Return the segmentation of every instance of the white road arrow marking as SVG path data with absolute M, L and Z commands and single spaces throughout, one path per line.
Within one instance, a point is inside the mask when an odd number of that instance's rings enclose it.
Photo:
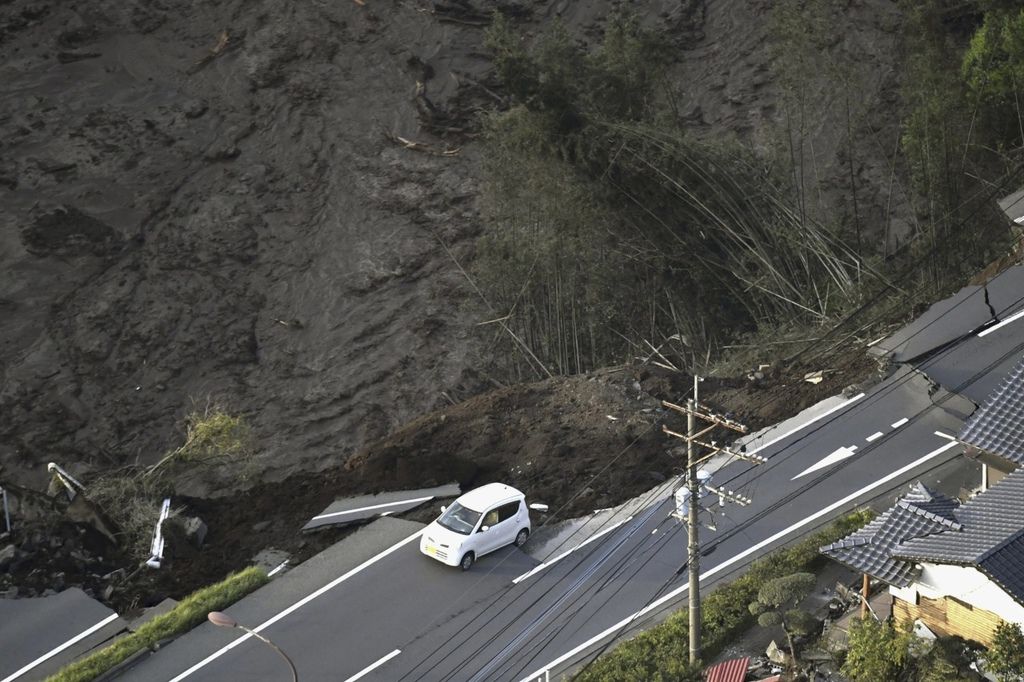
M 841 447 L 790 480 L 794 480 L 813 472 L 835 464 L 853 455 L 856 448 L 848 447 Z
M 810 515 L 793 525 L 751 546 L 729 559 L 700 575 L 701 582 L 719 573 L 750 555 L 826 515 L 926 463 L 956 446 L 957 442 L 951 442 L 926 454 L 914 461 Z M 629 626 L 642 616 L 655 611 L 671 600 L 688 591 L 689 584 L 683 584 L 649 604 L 640 610 L 623 619 L 524 677 L 519 682 L 534 682 L 539 678 L 549 678 L 552 670 L 586 650 L 598 642 L 612 635 L 621 636 Z

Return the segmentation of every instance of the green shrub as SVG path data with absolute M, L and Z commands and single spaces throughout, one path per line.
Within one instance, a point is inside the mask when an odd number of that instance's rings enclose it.
M 986 668 L 1004 680 L 1019 680 L 1024 678 L 1024 636 L 1019 625 L 1002 622 L 997 628 L 992 646 L 988 650 Z
M 849 648 L 841 671 L 853 682 L 877 682 L 881 680 L 898 680 L 909 662 L 909 647 L 912 636 L 909 626 L 897 627 L 890 622 L 881 623 L 873 618 L 855 619 L 851 625 L 849 636 Z
M 709 658 L 717 654 L 754 623 L 754 617 L 747 606 L 756 599 L 762 585 L 767 581 L 794 573 L 824 561 L 817 548 L 835 541 L 866 524 L 874 516 L 870 510 L 859 510 L 837 520 L 825 529 L 790 547 L 779 550 L 753 563 L 742 576 L 714 590 L 702 600 L 702 653 Z M 622 643 L 584 668 L 573 678 L 575 682 L 681 682 L 700 678 L 687 677 L 695 673 L 689 664 L 688 609 L 672 614 L 662 623 Z
M 1024 91 L 1024 9 L 994 10 L 987 12 L 982 25 L 974 34 L 962 62 L 962 74 L 970 90 L 978 96 L 1000 104 L 1004 103 L 1013 105 L 1018 96 Z
M 144 648 L 151 648 L 159 641 L 182 634 L 203 622 L 210 611 L 221 610 L 268 582 L 267 574 L 260 568 L 251 567 L 227 577 L 224 581 L 198 590 L 184 599 L 172 610 L 155 618 L 141 626 L 138 630 L 115 641 L 109 646 L 65 667 L 49 678 L 46 682 L 89 682 Z

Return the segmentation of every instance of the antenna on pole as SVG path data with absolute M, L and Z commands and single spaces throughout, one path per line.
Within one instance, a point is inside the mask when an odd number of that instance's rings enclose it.
M 735 457 L 757 464 L 768 462 L 764 457 L 735 451 L 704 439 L 716 429 L 723 428 L 740 433 L 747 433 L 747 427 L 733 420 L 715 413 L 698 402 L 698 390 L 700 377 L 694 375 L 693 397 L 683 406 L 662 400 L 663 406 L 687 417 L 687 431 L 685 435 L 662 425 L 662 432 L 687 442 L 687 467 L 686 484 L 675 493 L 676 508 L 672 516 L 686 522 L 688 534 L 688 553 L 687 564 L 689 575 L 689 659 L 692 664 L 698 664 L 701 654 L 701 610 L 699 576 L 700 572 L 699 515 L 701 510 L 700 499 L 709 493 L 718 496 L 720 505 L 724 506 L 727 501 L 745 506 L 751 503 L 751 499 L 739 493 L 711 485 L 712 473 L 697 467 L 702 463 L 719 454 Z M 698 431 L 697 420 L 704 422 Z M 708 451 L 701 454 L 698 449 Z M 709 528 L 715 530 L 713 523 Z

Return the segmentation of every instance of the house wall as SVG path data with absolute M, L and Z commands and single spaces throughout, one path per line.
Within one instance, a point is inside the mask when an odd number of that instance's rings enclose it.
M 893 612 L 898 621 L 919 619 L 939 636 L 956 635 L 990 645 L 995 629 L 1002 620 L 1024 625 L 1024 608 L 986 576 L 975 568 L 945 565 L 923 564 L 919 579 L 906 588 L 889 588 L 894 597 Z
M 917 603 L 905 601 L 897 596 L 893 600 L 893 615 L 897 623 L 912 622 L 919 620 L 938 636 L 949 636 L 956 635 L 989 646 L 993 643 L 995 629 L 1001 621 L 998 615 L 981 609 L 974 608 L 951 597 L 932 599 L 918 594 Z

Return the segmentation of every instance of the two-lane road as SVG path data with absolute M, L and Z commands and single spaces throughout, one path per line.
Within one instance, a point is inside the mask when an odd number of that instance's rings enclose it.
M 630 521 L 545 568 L 515 583 L 537 563 L 511 547 L 484 559 L 465 575 L 419 555 L 413 532 L 387 554 L 297 607 L 281 604 L 277 611 L 243 616 L 258 593 L 230 611 L 250 627 L 272 620 L 262 631 L 292 656 L 302 680 L 514 680 L 545 669 L 563 670 L 590 655 L 609 640 L 656 617 L 685 597 L 685 535 L 665 500 L 657 500 Z M 728 578 L 755 559 L 869 499 L 890 490 L 956 455 L 959 448 L 935 432 L 955 434 L 962 423 L 963 401 L 946 397 L 918 373 L 906 368 L 835 411 L 792 432 L 758 451 L 769 463 L 756 466 L 740 460 L 717 472 L 714 482 L 753 497 L 750 507 L 726 507 L 727 515 L 716 517 L 717 530 L 702 535 L 705 551 L 702 584 Z M 250 639 L 227 650 L 237 633 L 202 626 L 125 674 L 128 680 L 280 680 L 283 662 L 269 649 Z

